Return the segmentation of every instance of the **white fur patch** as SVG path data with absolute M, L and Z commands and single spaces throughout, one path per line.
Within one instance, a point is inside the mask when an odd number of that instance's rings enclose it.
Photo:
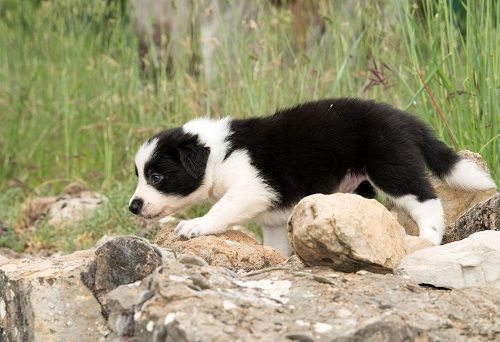
M 259 175 L 258 171 L 252 164 L 247 152 L 242 150 L 236 150 L 227 159 L 218 164 L 210 171 L 213 176 L 213 182 L 210 190 L 215 198 L 219 198 L 218 202 L 214 204 L 208 213 L 203 217 L 181 222 L 177 228 L 178 234 L 188 237 L 194 237 L 200 235 L 216 234 L 225 231 L 230 226 L 243 223 L 253 218 L 270 207 L 277 196 L 273 189 L 269 187 Z
M 293 208 L 287 208 L 285 209 L 278 209 L 268 210 L 258 215 L 254 220 L 257 223 L 261 225 L 263 234 L 263 243 L 264 245 L 273 247 L 286 257 L 291 256 L 291 246 L 288 237 L 288 220 Z
M 230 132 L 229 121 L 230 123 L 230 118 L 225 118 L 218 120 L 207 118 L 200 118 L 187 122 L 183 127 L 184 132 L 198 135 L 200 142 L 211 148 L 207 167 L 213 166 L 218 163 L 222 162 L 228 148 L 228 143 L 226 140 Z
M 474 191 L 490 189 L 495 189 L 496 185 L 489 175 L 473 162 L 466 159 L 462 159 L 454 165 L 450 173 L 444 177 L 444 181 L 451 186 L 467 190 Z
M 415 195 L 407 195 L 396 198 L 392 197 L 392 201 L 398 206 L 406 209 L 417 224 L 420 232 L 419 236 L 427 239 L 438 246 L 441 243 L 444 231 L 444 214 L 441 201 L 438 199 L 431 199 L 423 201 L 424 202 L 419 201 Z

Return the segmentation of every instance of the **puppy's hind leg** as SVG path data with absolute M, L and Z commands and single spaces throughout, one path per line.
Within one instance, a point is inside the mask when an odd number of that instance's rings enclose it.
M 386 194 L 389 199 L 397 206 L 405 209 L 417 224 L 419 229 L 420 237 L 426 238 L 434 244 L 438 245 L 441 243 L 444 231 L 444 214 L 442 204 L 424 173 L 424 164 L 418 157 L 408 158 L 409 154 L 396 161 L 393 158 L 389 164 L 378 163 L 377 167 L 372 166 L 367 168 L 368 177 L 372 183 L 379 189 Z
M 400 197 L 395 197 L 389 196 L 394 204 L 408 211 L 409 214 L 417 224 L 419 228 L 419 236 L 427 239 L 437 246 L 441 243 L 444 232 L 444 214 L 441 202 L 439 198 L 427 199 L 422 201 L 418 199 L 418 197 L 414 195 L 405 195 Z
M 263 240 L 264 245 L 272 247 L 278 251 L 284 256 L 287 257 L 291 256 L 292 252 L 290 242 L 288 238 L 288 230 L 286 224 L 279 226 L 262 226 Z

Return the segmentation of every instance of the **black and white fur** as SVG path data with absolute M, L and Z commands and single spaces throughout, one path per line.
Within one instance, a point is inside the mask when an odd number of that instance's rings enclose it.
M 238 120 L 227 118 L 216 120 L 205 118 L 190 121 L 181 127 L 167 130 L 157 134 L 142 145 L 135 158 L 138 186 L 130 201 L 130 211 L 147 218 L 160 218 L 192 204 L 208 199 L 215 203 L 205 216 L 180 222 L 176 230 L 180 235 L 190 238 L 202 235 L 221 233 L 231 226 L 253 219 L 263 227 L 264 244 L 273 246 L 286 255 L 291 254 L 287 234 L 287 220 L 294 205 L 303 197 L 316 193 L 355 192 L 370 194 L 372 189 L 366 180 L 396 204 L 407 210 L 418 225 L 421 236 L 436 244 L 441 244 L 444 226 L 444 217 L 442 205 L 425 175 L 425 167 L 450 185 L 472 191 L 497 187 L 491 178 L 473 163 L 460 157 L 443 143 L 435 138 L 430 129 L 416 117 L 384 104 L 356 99 L 330 99 L 298 105 L 292 108 L 281 110 L 269 117 Z

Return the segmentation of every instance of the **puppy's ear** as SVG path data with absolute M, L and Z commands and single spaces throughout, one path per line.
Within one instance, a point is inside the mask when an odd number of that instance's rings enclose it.
M 210 150 L 210 148 L 194 143 L 190 143 L 185 145 L 178 147 L 178 151 L 179 159 L 181 163 L 189 175 L 196 179 L 200 179 L 204 175 L 205 171 Z

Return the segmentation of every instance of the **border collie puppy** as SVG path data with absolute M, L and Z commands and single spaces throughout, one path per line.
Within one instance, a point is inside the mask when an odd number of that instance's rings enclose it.
M 291 253 L 287 233 L 287 220 L 295 204 L 304 197 L 316 193 L 355 192 L 370 195 L 374 187 L 397 205 L 405 209 L 418 224 L 420 235 L 435 244 L 441 244 L 444 226 L 444 217 L 442 205 L 425 175 L 425 167 L 451 186 L 473 191 L 497 187 L 489 175 L 468 160 L 462 159 L 442 142 L 436 139 L 430 129 L 416 117 L 387 105 L 358 99 L 329 99 L 299 105 L 289 109 L 280 110 L 268 117 L 237 120 L 227 118 L 216 120 L 206 118 L 191 120 L 181 127 L 165 130 L 152 137 L 141 146 L 134 159 L 138 184 L 129 204 L 130 211 L 145 218 L 160 218 L 192 204 L 208 199 L 215 203 L 205 216 L 180 222 L 176 229 L 177 233 L 187 238 L 224 232 L 230 226 L 253 220 L 263 227 L 264 244 L 272 246 L 285 255 Z

